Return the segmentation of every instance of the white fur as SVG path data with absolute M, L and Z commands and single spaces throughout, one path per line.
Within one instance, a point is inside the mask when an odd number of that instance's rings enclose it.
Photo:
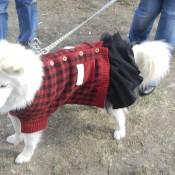
M 42 64 L 41 60 L 39 59 L 37 55 L 35 55 L 33 51 L 25 49 L 24 47 L 18 44 L 13 44 L 6 41 L 0 41 L 0 92 L 1 91 L 6 89 L 1 87 L 2 85 L 7 84 L 8 86 L 8 90 L 1 97 L 2 102 L 0 104 L 0 113 L 6 113 L 10 111 L 11 110 L 16 109 L 25 108 L 26 105 L 31 103 L 34 97 L 36 92 L 40 87 L 42 80 L 43 71 Z
M 127 110 L 126 108 L 114 109 L 110 106 L 109 106 L 107 110 L 109 114 L 111 114 L 114 118 L 116 122 L 116 128 L 114 134 L 114 138 L 117 140 L 119 140 L 125 137 L 126 133 L 125 124 L 126 119 L 125 115 L 125 111 Z
M 18 44 L 12 44 L 5 41 L 0 41 L 0 107 L 0 113 L 7 113 L 12 110 L 17 109 L 25 108 L 25 106 L 31 103 L 37 91 L 40 87 L 42 81 L 43 69 L 42 62 L 39 57 L 31 51 L 26 49 L 22 46 Z M 170 56 L 171 56 L 170 52 L 171 48 L 170 46 L 162 41 L 155 41 L 151 42 L 145 42 L 139 45 L 135 45 L 133 48 L 134 53 L 135 61 L 139 68 L 144 79 L 143 84 L 146 85 L 150 81 L 155 80 L 159 81 L 165 76 L 169 69 Z M 21 133 L 21 126 L 20 121 L 17 117 L 13 117 L 9 116 L 11 120 L 15 130 L 15 134 L 7 138 L 7 142 L 14 145 L 18 144 L 23 141 L 25 145 L 23 150 L 16 158 L 15 162 L 20 164 L 30 161 L 36 147 L 40 140 L 41 135 L 42 131 L 37 132 L 28 134 Z M 119 129 L 116 125 L 116 129 L 114 133 L 114 138 L 119 140 L 125 136 L 125 115 L 126 109 L 112 109 L 110 103 L 107 107 L 107 110 L 114 118 L 119 125 Z
M 146 41 L 142 43 L 134 46 L 133 45 L 134 58 L 137 65 L 141 73 L 141 75 L 143 78 L 143 80 L 142 85 L 145 86 L 151 81 L 156 81 L 158 82 L 168 73 L 169 69 L 171 55 L 171 51 L 172 47 L 168 44 L 162 41 Z
M 23 141 L 24 141 L 25 146 L 23 150 L 17 157 L 15 161 L 18 165 L 19 164 L 25 163 L 30 161 L 33 154 L 36 148 L 38 143 L 39 143 L 42 133 L 42 131 L 40 131 L 28 134 L 21 133 L 21 125 L 20 121 L 17 117 L 13 116 L 12 115 L 11 117 L 9 113 L 9 119 L 10 118 L 14 128 L 15 132 L 16 133 L 12 135 L 7 137 L 6 141 L 11 144 L 16 145 Z

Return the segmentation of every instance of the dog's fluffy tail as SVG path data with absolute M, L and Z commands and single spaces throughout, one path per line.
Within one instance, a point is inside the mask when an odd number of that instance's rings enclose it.
M 133 46 L 134 58 L 137 65 L 141 73 L 141 75 L 143 78 L 142 86 L 146 86 L 150 81 L 155 81 L 159 82 L 168 72 L 169 71 L 169 67 L 171 56 L 172 46 L 169 44 L 163 41 L 147 41 L 140 44 Z

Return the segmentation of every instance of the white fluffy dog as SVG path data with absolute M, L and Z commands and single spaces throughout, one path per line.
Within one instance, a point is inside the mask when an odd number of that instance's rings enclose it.
M 29 162 L 40 139 L 42 131 L 38 131 L 33 133 L 22 133 L 20 120 L 16 117 L 10 115 L 9 112 L 13 110 L 25 108 L 27 105 L 31 104 L 34 98 L 36 93 L 40 87 L 42 83 L 43 72 L 43 64 L 39 56 L 33 53 L 33 51 L 25 49 L 24 47 L 18 44 L 13 44 L 6 41 L 0 41 L 0 114 L 8 114 L 11 120 L 15 130 L 15 134 L 7 137 L 7 142 L 15 145 L 23 141 L 25 145 L 23 150 L 16 158 L 15 162 L 20 164 L 22 163 Z M 160 81 L 168 72 L 171 54 L 171 47 L 166 43 L 162 41 L 148 41 L 137 45 L 133 46 L 134 58 L 143 78 L 142 86 L 146 86 L 152 80 Z M 114 133 L 114 138 L 119 140 L 125 136 L 125 119 L 124 108 L 115 109 L 108 107 L 107 111 L 112 115 L 119 124 L 119 128 L 116 129 Z

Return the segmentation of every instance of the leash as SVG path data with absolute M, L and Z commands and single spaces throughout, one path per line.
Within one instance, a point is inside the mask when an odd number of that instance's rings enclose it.
M 119 0 L 110 0 L 110 1 L 95 13 L 84 21 L 70 31 L 64 35 L 54 42 L 48 46 L 42 49 L 39 53 L 39 55 L 43 55 L 48 53 L 63 41 L 75 32 L 84 25 L 88 22 L 93 18 L 98 15 L 113 4 L 114 3 L 118 1 Z

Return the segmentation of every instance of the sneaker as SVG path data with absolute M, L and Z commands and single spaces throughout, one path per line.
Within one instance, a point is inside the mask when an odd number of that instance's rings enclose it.
M 156 85 L 151 85 L 147 86 L 144 87 L 142 86 L 139 87 L 139 91 L 138 91 L 140 96 L 145 96 L 150 94 L 156 89 Z
M 38 38 L 34 38 L 33 40 L 27 43 L 26 47 L 32 50 L 37 54 L 39 54 L 41 51 L 42 50 L 40 44 L 41 46 L 41 42 Z

